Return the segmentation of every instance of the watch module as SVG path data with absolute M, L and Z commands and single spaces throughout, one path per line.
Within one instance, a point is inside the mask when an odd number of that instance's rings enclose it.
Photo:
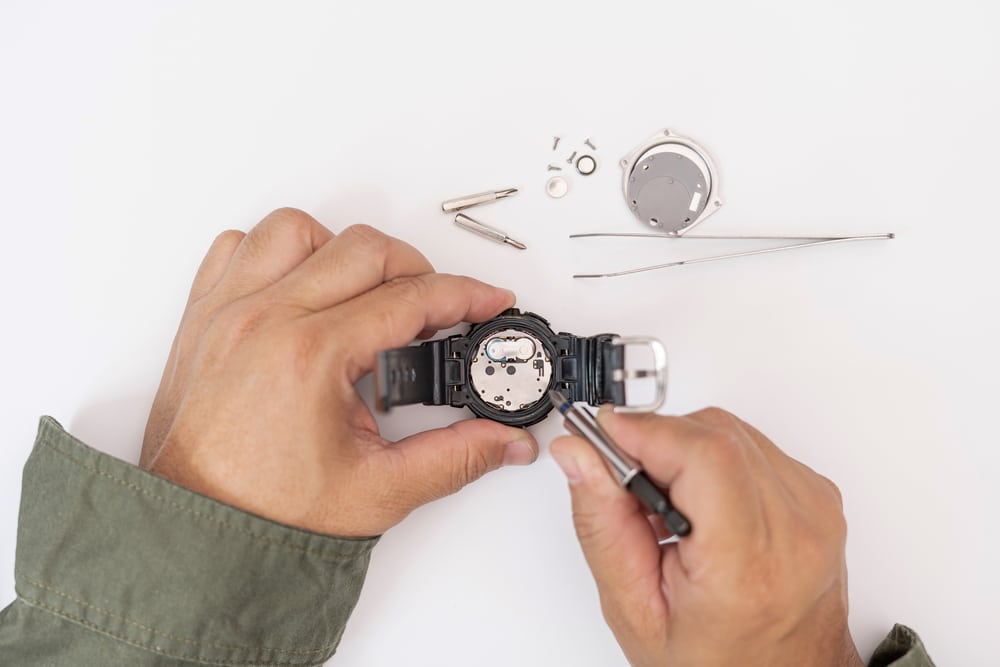
M 546 399 L 546 392 L 552 377 L 552 358 L 545 345 L 540 339 L 526 332 L 508 328 L 489 335 L 478 346 L 470 361 L 469 374 L 473 391 L 478 393 L 479 398 L 499 410 L 508 412 L 526 409 Z

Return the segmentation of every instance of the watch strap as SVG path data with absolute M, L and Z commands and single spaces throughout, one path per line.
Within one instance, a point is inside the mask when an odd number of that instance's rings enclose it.
M 443 385 L 440 371 L 443 341 L 438 340 L 407 347 L 387 350 L 379 353 L 376 374 L 376 399 L 378 409 L 388 411 L 392 406 L 420 403 L 438 405 L 442 403 Z
M 460 347 L 461 336 L 453 336 L 449 338 L 425 342 L 417 345 L 383 351 L 379 353 L 376 372 L 376 408 L 387 412 L 393 406 L 421 403 L 428 405 L 449 404 L 459 406 L 464 405 L 460 393 L 454 388 L 464 386 L 466 381 L 463 361 L 457 349 L 453 355 L 453 348 Z
M 590 337 L 581 337 L 561 332 L 558 336 L 557 364 L 555 370 L 557 384 L 571 401 L 588 403 L 594 407 L 608 402 L 618 406 L 626 405 L 624 381 L 622 375 L 624 367 L 624 346 L 615 343 L 616 334 L 601 334 Z

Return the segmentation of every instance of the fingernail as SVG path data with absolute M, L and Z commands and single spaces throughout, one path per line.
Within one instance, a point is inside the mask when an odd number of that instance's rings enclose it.
M 519 440 L 506 444 L 503 460 L 503 465 L 526 465 L 532 463 L 535 459 L 535 452 L 530 443 L 523 440 Z
M 582 480 L 582 475 L 576 461 L 571 454 L 561 449 L 551 449 L 550 451 L 553 457 L 566 476 L 569 483 L 573 486 Z
M 509 302 L 512 307 L 516 302 L 517 298 L 516 294 L 513 291 L 509 290 L 505 290 L 507 293 L 509 298 Z
M 612 405 L 607 403 L 600 406 L 596 415 L 596 420 L 600 423 L 605 423 L 616 414 Z

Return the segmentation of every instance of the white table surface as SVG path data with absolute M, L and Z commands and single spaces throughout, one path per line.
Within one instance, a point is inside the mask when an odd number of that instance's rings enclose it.
M 0 481 L 0 598 L 11 600 L 20 473 L 40 414 L 52 414 L 93 447 L 136 461 L 144 420 L 195 269 L 212 238 L 224 228 L 246 229 L 277 205 L 300 206 L 334 229 L 364 221 L 415 244 L 443 271 L 468 274 L 515 289 L 524 308 L 545 314 L 559 331 L 652 334 L 668 344 L 672 366 L 667 414 L 720 404 L 757 425 L 787 451 L 836 481 L 844 493 L 848 524 L 852 631 L 865 658 L 895 620 L 917 628 L 940 665 L 986 664 L 1000 593 L 996 520 L 1000 497 L 996 399 L 1000 396 L 996 187 L 1000 146 L 1000 5 L 989 2 L 600 3 L 518 3 L 6 2 L 0 10 L 0 281 L 3 297 Z M 454 496 L 421 509 L 382 539 L 335 665 L 620 665 L 625 661 L 600 616 L 595 590 L 574 538 L 563 476 L 544 450 L 536 466 L 500 471 Z M 622 268 L 758 245 L 623 240 L 568 241 L 572 231 L 643 231 L 622 203 L 618 158 L 663 126 L 693 137 L 709 148 L 720 167 L 725 205 L 701 232 L 898 233 L 895 241 L 835 246 L 590 282 L 570 279 L 574 271 Z M 529 245 L 523 253 L 455 229 L 437 205 L 450 196 L 512 185 L 524 192 L 477 213 Z M 597 145 L 600 168 L 589 180 L 574 176 L 565 200 L 545 196 L 546 167 L 588 137 Z M 386 435 L 396 437 L 464 416 L 451 408 L 410 407 L 379 420 Z M 552 418 L 533 430 L 544 444 L 562 430 Z

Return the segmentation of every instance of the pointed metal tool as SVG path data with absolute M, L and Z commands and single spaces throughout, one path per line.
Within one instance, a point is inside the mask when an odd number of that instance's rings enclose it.
M 483 237 L 496 242 L 510 245 L 518 249 L 524 250 L 528 247 L 520 242 L 515 240 L 504 232 L 476 220 L 464 214 L 457 214 L 454 223 L 465 229 Z
M 515 188 L 510 188 L 502 190 L 482 192 L 445 201 L 441 204 L 443 212 L 453 212 L 479 205 L 493 202 L 497 200 L 512 196 L 519 191 Z
M 675 239 L 748 240 L 801 240 L 806 242 L 763 249 L 683 260 L 615 272 L 584 274 L 575 274 L 573 278 L 597 278 L 616 277 L 660 269 L 776 252 L 853 241 L 886 240 L 895 238 L 895 234 L 891 233 L 870 235 L 819 237 L 755 236 L 706 236 L 629 233 L 587 233 L 571 235 L 570 238 L 598 237 L 635 237 Z

